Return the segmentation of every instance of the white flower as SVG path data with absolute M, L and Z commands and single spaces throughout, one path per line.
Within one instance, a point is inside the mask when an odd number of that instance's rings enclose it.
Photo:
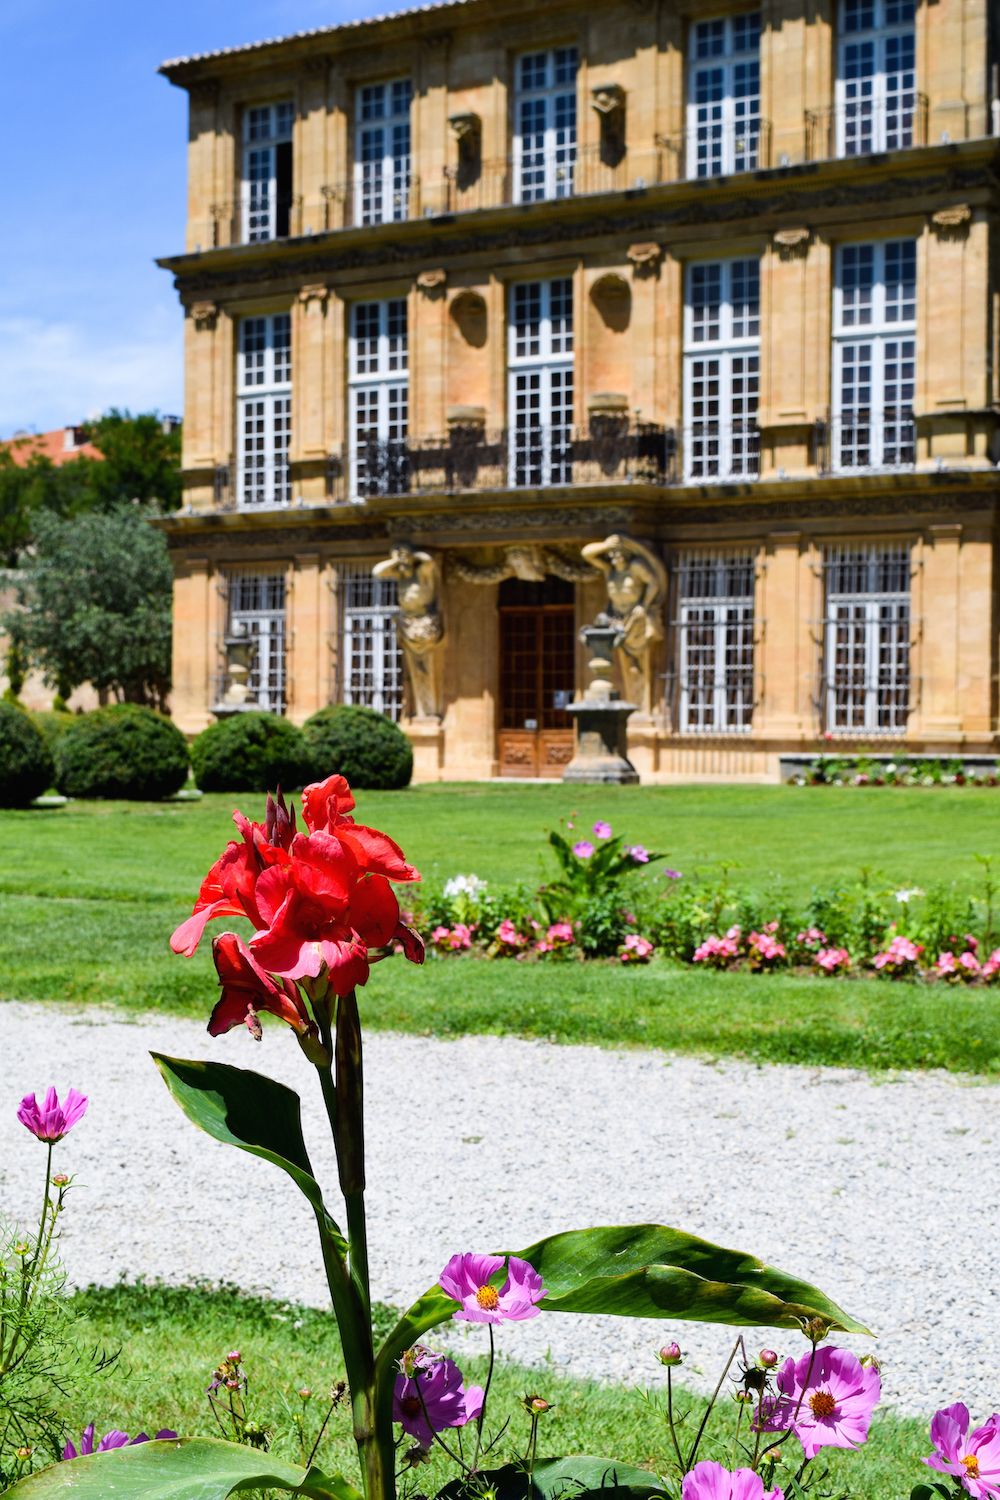
M 450 878 L 444 885 L 444 895 L 451 900 L 462 895 L 474 900 L 487 889 L 487 882 L 474 874 L 459 874 Z
M 911 899 L 924 894 L 921 888 L 914 887 L 912 888 L 904 888 L 895 892 L 895 900 L 901 904 L 908 904 Z

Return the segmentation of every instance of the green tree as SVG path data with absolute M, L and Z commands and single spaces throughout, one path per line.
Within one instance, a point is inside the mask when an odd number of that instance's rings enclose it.
M 36 515 L 34 547 L 22 559 L 17 580 L 19 611 L 14 627 L 31 661 L 63 698 L 83 682 L 89 682 L 106 698 L 163 708 L 170 683 L 172 569 L 164 539 L 133 506 L 67 519 L 42 511 Z M 3 628 L 10 629 L 10 615 Z
M 167 429 L 158 413 L 133 414 L 113 408 L 95 422 L 88 424 L 87 437 L 102 453 L 102 461 L 90 461 L 88 484 L 94 500 L 93 508 L 106 510 L 123 502 L 134 501 L 165 511 L 177 509 L 181 501 L 181 480 L 180 476 L 181 436 L 180 428 Z

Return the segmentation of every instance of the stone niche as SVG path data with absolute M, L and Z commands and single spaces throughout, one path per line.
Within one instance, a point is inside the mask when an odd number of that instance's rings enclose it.
M 616 272 L 604 272 L 591 284 L 587 301 L 588 339 L 588 382 L 594 390 L 623 392 L 629 397 L 632 390 L 632 362 L 630 358 L 628 333 L 632 318 L 632 294 L 630 286 L 624 275 Z
M 481 408 L 484 413 L 489 406 L 488 314 L 485 298 L 472 288 L 457 291 L 450 301 L 448 311 L 448 398 L 450 407 Z

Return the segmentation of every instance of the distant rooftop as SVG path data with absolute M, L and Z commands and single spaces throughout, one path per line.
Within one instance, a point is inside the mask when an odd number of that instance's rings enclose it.
M 100 459 L 104 457 L 99 449 L 87 440 L 85 425 L 71 425 L 44 433 L 18 432 L 10 439 L 0 442 L 0 447 L 8 450 L 16 465 L 23 467 L 34 457 L 45 457 L 58 467 L 68 461 L 81 457 Z
M 172 73 L 186 69 L 190 66 L 248 54 L 291 43 L 335 36 L 411 16 L 456 9 L 469 5 L 472 0 L 431 0 L 431 2 L 337 24 L 292 33 L 282 36 L 167 60 L 157 70 L 169 78 Z

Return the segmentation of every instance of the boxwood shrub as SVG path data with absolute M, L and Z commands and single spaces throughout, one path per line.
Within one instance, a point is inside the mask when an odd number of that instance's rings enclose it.
M 24 807 L 52 785 L 54 772 L 52 755 L 44 738 L 25 710 L 8 702 L 0 702 L 0 807 Z
M 319 780 L 336 772 L 344 775 L 354 789 L 397 789 L 409 785 L 413 768 L 413 753 L 409 740 L 396 723 L 371 708 L 362 706 L 341 704 L 324 708 L 307 720 L 303 727 L 311 757 L 313 778 Z
M 311 761 L 302 731 L 287 720 L 269 712 L 254 710 L 225 717 L 210 725 L 192 743 L 191 756 L 196 784 L 204 791 L 245 791 L 290 790 L 303 785 L 310 779 Z
M 133 800 L 158 800 L 179 791 L 188 777 L 189 762 L 187 743 L 182 733 L 167 717 L 137 704 L 118 704 L 98 709 L 78 717 L 55 744 L 56 785 L 65 795 L 82 798 L 117 798 Z

